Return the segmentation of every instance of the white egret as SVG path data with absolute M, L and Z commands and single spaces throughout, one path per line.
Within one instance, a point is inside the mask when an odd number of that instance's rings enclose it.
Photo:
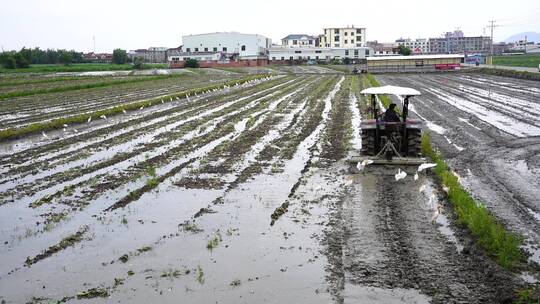
M 405 178 L 407 175 L 408 174 L 404 171 L 400 171 L 402 170 L 399 168 L 398 169 L 398 173 L 395 174 L 395 180 L 398 181 Z
M 427 164 L 422 164 L 418 167 L 417 172 L 420 172 L 426 169 L 428 169 L 436 166 L 436 164 L 432 163 L 425 163 Z
M 44 138 L 48 138 L 48 135 L 43 131 L 42 130 L 42 135 Z
M 419 177 L 417 171 L 414 176 L 414 179 L 415 181 L 418 180 Z
M 92 117 L 90 116 L 87 121 L 89 124 L 91 121 Z
M 423 193 L 424 191 L 425 193 L 426 187 L 425 183 L 423 186 L 422 184 L 419 188 L 419 192 Z

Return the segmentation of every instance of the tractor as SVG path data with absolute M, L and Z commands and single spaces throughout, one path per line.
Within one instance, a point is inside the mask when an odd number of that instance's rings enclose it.
M 380 87 L 372 87 L 361 91 L 361 94 L 370 95 L 370 107 L 369 111 L 373 119 L 363 120 L 361 124 L 361 134 L 362 144 L 360 156 L 353 156 L 350 161 L 356 163 L 368 161 L 374 164 L 403 165 L 417 165 L 425 163 L 425 159 L 421 158 L 421 139 L 423 123 L 420 120 L 408 118 L 409 98 L 420 95 L 420 92 L 411 88 L 392 86 L 384 86 Z M 382 119 L 382 113 L 380 111 L 382 104 L 378 98 L 378 95 L 391 95 L 400 96 L 402 100 L 401 118 L 401 122 L 387 122 Z

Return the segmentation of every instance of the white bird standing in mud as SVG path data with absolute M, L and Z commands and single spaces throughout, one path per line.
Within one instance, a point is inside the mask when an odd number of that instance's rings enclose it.
M 422 164 L 418 167 L 417 172 L 420 172 L 426 169 L 428 169 L 436 166 L 436 164 L 432 163 L 425 163 L 427 164 Z
M 122 109 L 122 111 L 125 115 L 126 114 L 126 110 L 124 109 Z
M 359 171 L 363 171 L 366 166 L 372 164 L 373 162 L 373 160 L 366 159 L 361 162 L 357 163 L 357 166 L 356 166 Z
M 42 130 L 42 135 L 44 138 L 48 138 L 48 135 L 43 131 Z
M 108 119 L 107 118 L 105 115 L 101 115 L 100 118 L 104 119 Z
M 399 168 L 398 169 L 398 173 L 395 174 L 395 180 L 398 181 L 405 178 L 407 175 L 408 174 L 404 171 L 400 171 L 402 170 Z
M 425 192 L 426 188 L 426 187 L 425 183 L 423 186 L 422 184 L 419 188 L 419 192 L 421 193 Z
M 63 127 L 66 128 L 69 126 L 67 124 L 63 124 Z
M 161 103 L 164 104 L 164 100 L 162 99 L 161 98 Z
M 415 181 L 418 180 L 419 177 L 417 171 L 414 176 L 414 179 Z
M 90 124 L 92 117 L 90 116 L 87 121 L 88 124 L 89 122 Z
M 142 106 L 138 109 L 141 110 L 145 109 L 144 108 L 144 106 Z

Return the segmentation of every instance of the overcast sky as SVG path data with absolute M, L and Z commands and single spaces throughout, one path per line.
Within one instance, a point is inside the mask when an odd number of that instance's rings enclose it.
M 243 0 L 207 0 L 203 1 L 169 0 L 93 0 L 89 1 L 67 0 L 26 0 L 22 1 L 2 1 L 0 13 L 0 45 L 5 50 L 18 49 L 22 47 L 60 48 L 73 49 L 86 52 L 93 50 L 93 36 L 96 36 L 96 52 L 112 52 L 113 48 L 133 49 L 154 46 L 174 47 L 180 45 L 182 35 L 222 31 L 233 31 L 262 34 L 277 42 L 286 35 L 294 33 L 319 34 L 324 27 L 340 27 L 350 25 L 367 28 L 367 39 L 383 42 L 393 41 L 398 38 L 437 37 L 444 32 L 459 28 L 469 35 L 489 35 L 488 20 L 496 20 L 501 27 L 495 28 L 495 41 L 503 40 L 516 33 L 528 31 L 540 32 L 540 0 L 503 0 L 480 1 L 462 0 L 444 1 L 414 0 L 386 1 L 344 0 L 322 1 L 279 0 L 265 1 Z

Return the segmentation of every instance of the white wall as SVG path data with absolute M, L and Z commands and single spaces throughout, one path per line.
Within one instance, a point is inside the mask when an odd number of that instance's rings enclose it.
M 373 49 L 365 47 L 361 48 L 322 48 L 318 47 L 314 48 L 310 47 L 305 47 L 303 48 L 272 48 L 268 50 L 268 59 L 273 61 L 288 60 L 297 60 L 301 59 L 308 60 L 328 60 L 336 58 L 339 59 L 347 58 L 354 59 L 362 59 L 373 55 Z
M 261 35 L 253 34 L 229 33 L 211 33 L 207 34 L 182 36 L 183 50 L 187 52 L 212 52 L 215 50 L 221 52 L 226 48 L 226 53 L 238 53 L 240 57 L 256 57 L 265 54 L 266 50 L 270 45 L 270 39 L 267 38 Z M 244 50 L 241 48 L 244 46 Z

